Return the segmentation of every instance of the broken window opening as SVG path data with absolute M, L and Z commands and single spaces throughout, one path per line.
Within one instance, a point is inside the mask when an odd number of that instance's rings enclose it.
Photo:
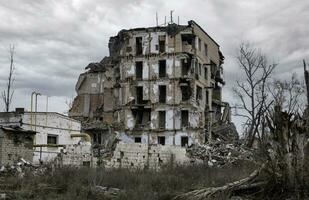
M 158 144 L 163 145 L 165 145 L 165 136 L 158 136 Z
M 181 86 L 182 97 L 182 101 L 186 101 L 190 99 L 191 93 L 189 86 Z
M 221 98 L 221 87 L 216 83 L 214 88 L 213 91 L 213 99 L 219 100 L 220 102 Z
M 198 38 L 198 50 L 201 51 L 201 40 L 202 39 Z
M 136 69 L 136 79 L 142 79 L 143 73 L 143 62 L 142 61 L 138 61 L 134 64 L 137 64 L 135 65 Z
M 136 37 L 136 55 L 142 55 L 142 50 L 143 52 L 142 45 L 142 37 Z
M 187 147 L 188 145 L 188 137 L 186 136 L 182 136 L 181 139 L 181 147 Z
M 206 105 L 209 105 L 209 93 L 210 92 L 206 91 Z
M 199 74 L 201 77 L 202 73 L 201 70 L 202 72 L 202 67 L 201 63 L 198 63 L 199 69 Z
M 161 78 L 165 78 L 166 76 L 166 60 L 159 60 L 159 77 Z
M 58 144 L 58 135 L 48 135 L 47 138 L 47 144 Z
M 196 74 L 198 74 L 198 61 L 196 59 L 194 63 L 195 69 L 194 67 L 195 73 Z
M 208 70 L 206 66 L 204 69 L 204 77 L 206 81 L 208 78 Z
M 186 101 L 190 99 L 192 92 L 191 94 L 190 82 L 186 80 L 182 79 L 181 79 L 179 83 L 181 91 L 182 97 L 182 101 Z
M 182 110 L 181 113 L 181 127 L 188 127 L 189 123 L 189 117 L 188 110 Z
M 161 35 L 160 37 L 159 35 L 159 53 L 164 53 L 165 52 L 165 48 L 166 36 L 165 35 Z
M 196 86 L 196 100 L 202 100 L 202 88 L 200 86 Z
M 93 133 L 92 135 L 92 139 L 94 144 L 102 144 L 103 143 L 102 140 L 102 133 Z
M 216 63 L 215 63 L 212 61 L 210 61 L 211 69 L 211 78 L 213 79 L 215 77 L 216 73 L 216 67 L 217 69 Z
M 205 42 L 204 47 L 205 56 L 208 56 L 208 46 Z
M 187 76 L 190 68 L 190 61 L 189 63 L 187 59 L 181 59 L 181 66 L 182 76 Z
M 135 119 L 135 125 L 137 126 L 142 124 L 143 116 L 143 112 L 141 111 L 137 111 Z
M 141 143 L 141 137 L 135 137 L 134 140 L 135 143 Z
M 183 34 L 181 35 L 182 43 L 182 51 L 191 51 L 195 46 L 195 36 L 191 34 Z
M 140 109 L 136 109 L 132 110 L 133 115 L 135 119 L 135 128 L 139 128 L 149 125 L 150 120 L 151 116 L 151 109 L 139 108 Z
M 139 104 L 143 104 L 143 86 L 136 86 L 136 103 Z
M 165 129 L 166 114 L 166 112 L 164 111 L 160 111 L 158 112 L 159 114 L 159 128 Z
M 159 102 L 162 103 L 166 103 L 166 86 L 164 85 L 159 85 Z

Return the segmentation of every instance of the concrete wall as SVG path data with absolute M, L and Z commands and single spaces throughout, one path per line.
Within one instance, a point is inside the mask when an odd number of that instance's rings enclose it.
M 151 169 L 159 169 L 163 166 L 169 164 L 184 164 L 189 163 L 190 159 L 186 157 L 186 149 L 184 148 L 174 146 L 170 146 L 152 145 L 148 147 L 146 144 L 129 144 L 120 142 L 118 143 L 113 156 L 110 160 L 105 160 L 105 167 L 110 168 L 108 167 L 125 168 L 137 168 L 142 169 L 147 167 Z

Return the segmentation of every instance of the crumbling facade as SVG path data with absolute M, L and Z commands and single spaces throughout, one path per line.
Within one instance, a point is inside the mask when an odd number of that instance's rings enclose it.
M 0 126 L 0 166 L 7 165 L 11 165 L 20 160 L 20 159 L 24 159 L 28 161 L 32 162 L 33 158 L 34 151 L 33 147 L 33 143 L 35 136 L 36 132 L 35 131 L 27 130 L 21 128 L 17 126 L 12 125 L 10 126 Z
M 17 108 L 15 112 L 0 112 L 0 126 L 7 127 L 14 127 L 15 133 L 21 133 L 19 134 L 14 134 L 13 141 L 20 141 L 22 142 L 12 144 L 7 136 L 12 136 L 13 130 L 12 128 L 6 130 L 9 134 L 0 135 L 0 145 L 5 141 L 3 148 L 6 147 L 12 151 L 16 151 L 19 156 L 35 164 L 52 162 L 56 159 L 63 162 L 62 164 L 66 165 L 70 164 L 75 165 L 88 165 L 89 162 L 93 160 L 92 155 L 91 143 L 89 135 L 81 133 L 81 123 L 62 114 L 53 112 L 25 112 L 24 109 Z M 3 156 L 7 154 L 12 154 L 12 160 L 16 161 L 17 156 L 14 157 L 15 153 L 7 153 L 9 150 L 5 150 Z M 31 137 L 33 138 L 30 142 L 30 137 L 24 135 L 27 133 L 36 133 Z M 25 157 L 21 152 L 31 152 L 30 156 Z M 1 151 L 0 153 L 0 160 L 1 158 Z M 12 130 L 9 133 L 8 130 Z M 59 160 L 59 156 L 62 158 Z
M 187 25 L 178 25 L 173 23 L 163 27 L 138 28 L 120 31 L 117 36 L 111 37 L 109 43 L 110 56 L 104 58 L 100 63 L 90 63 L 86 68 L 86 72 L 81 74 L 76 85 L 77 95 L 68 116 L 82 121 L 82 129 L 91 135 L 93 144 L 105 146 L 111 136 L 117 134 L 119 139 L 127 143 L 157 144 L 166 145 L 186 146 L 196 143 L 205 143 L 211 135 L 212 125 L 222 120 L 222 108 L 223 104 L 221 98 L 222 88 L 224 84 L 222 66 L 224 59 L 217 43 L 194 21 L 189 21 Z

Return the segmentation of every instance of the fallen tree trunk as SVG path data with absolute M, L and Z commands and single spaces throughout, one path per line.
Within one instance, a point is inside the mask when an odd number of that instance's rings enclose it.
M 223 186 L 217 187 L 213 187 L 196 190 L 176 196 L 173 200 L 212 200 L 223 195 L 227 195 L 230 196 L 230 195 L 233 191 L 245 189 L 251 189 L 255 187 L 260 187 L 266 184 L 267 182 L 262 181 L 264 182 L 252 183 L 252 182 L 260 173 L 264 168 L 265 168 L 266 164 L 263 164 L 260 168 L 252 172 L 249 176 L 245 178 L 228 184 Z

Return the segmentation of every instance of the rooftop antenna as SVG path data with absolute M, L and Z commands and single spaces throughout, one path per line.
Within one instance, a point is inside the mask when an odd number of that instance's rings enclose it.
M 180 19 L 179 21 L 179 15 L 178 18 L 178 26 L 179 24 Z
M 158 28 L 158 13 L 156 11 L 156 25 Z
M 173 23 L 173 10 L 170 11 L 171 23 Z
M 164 26 L 166 26 L 166 15 L 165 17 Z

